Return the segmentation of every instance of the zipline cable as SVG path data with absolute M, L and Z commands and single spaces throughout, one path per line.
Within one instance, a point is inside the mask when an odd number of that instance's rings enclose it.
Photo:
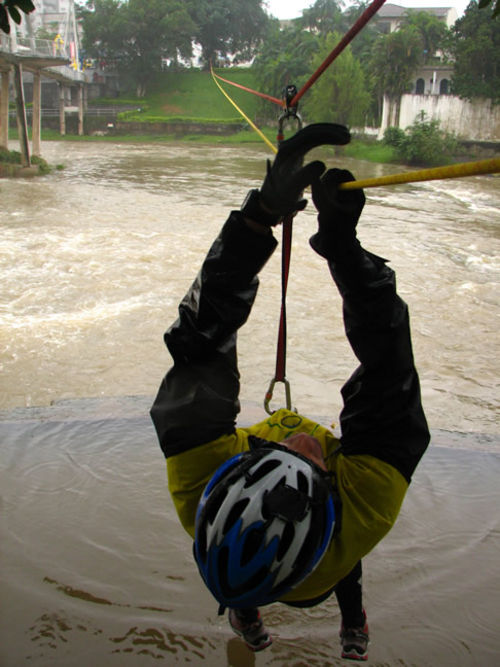
M 374 0 L 370 6 L 365 10 L 350 29 L 344 36 L 339 43 L 301 89 L 300 89 L 291 102 L 291 106 L 296 106 L 299 100 L 304 94 L 335 59 L 369 21 L 385 2 L 387 0 Z

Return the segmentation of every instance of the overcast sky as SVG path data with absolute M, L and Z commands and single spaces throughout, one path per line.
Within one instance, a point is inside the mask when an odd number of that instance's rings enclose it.
M 272 15 L 280 19 L 295 18 L 301 15 L 302 10 L 313 5 L 315 0 L 267 0 L 269 11 Z M 409 7 L 417 9 L 427 7 L 453 7 L 457 10 L 458 16 L 462 15 L 468 5 L 470 0 L 451 0 L 448 2 L 441 0 L 391 0 L 390 4 L 395 4 L 404 7 Z M 346 2 L 346 6 L 350 3 Z

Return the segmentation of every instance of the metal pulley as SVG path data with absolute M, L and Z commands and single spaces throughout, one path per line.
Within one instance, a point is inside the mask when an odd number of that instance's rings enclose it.
M 291 120 L 297 122 L 297 131 L 302 129 L 303 123 L 302 119 L 298 111 L 298 103 L 291 107 L 291 103 L 297 94 L 297 89 L 295 85 L 291 84 L 285 87 L 283 91 L 283 103 L 284 109 L 278 120 L 278 131 L 277 140 L 279 144 L 284 138 L 284 123 Z

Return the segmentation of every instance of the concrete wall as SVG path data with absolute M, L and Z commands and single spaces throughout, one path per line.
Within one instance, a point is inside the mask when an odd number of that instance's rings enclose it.
M 493 105 L 490 100 L 485 100 L 469 102 L 454 96 L 446 95 L 412 95 L 408 94 L 402 96 L 399 120 L 399 127 L 404 129 L 413 123 L 423 110 L 428 118 L 440 120 L 441 128 L 449 132 L 453 132 L 462 139 L 480 141 L 500 141 L 500 105 Z

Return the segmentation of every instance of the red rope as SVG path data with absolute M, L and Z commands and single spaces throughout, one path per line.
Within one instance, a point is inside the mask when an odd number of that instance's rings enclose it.
M 366 9 L 351 28 L 344 36 L 339 43 L 311 77 L 290 102 L 290 106 L 295 106 L 304 94 L 334 60 L 352 40 L 358 33 L 368 22 L 378 10 L 384 4 L 386 0 L 374 0 L 370 6 Z
M 223 81 L 229 84 L 251 93 L 268 100 L 282 107 L 283 107 L 283 100 L 276 98 L 271 96 L 254 90 L 237 83 L 231 81 L 222 77 L 214 72 L 213 71 L 214 76 Z
M 286 297 L 288 281 L 291 252 L 292 230 L 292 216 L 290 215 L 283 221 L 282 238 L 283 245 L 282 248 L 282 298 L 277 350 L 276 363 L 275 380 L 283 382 L 286 377 Z

